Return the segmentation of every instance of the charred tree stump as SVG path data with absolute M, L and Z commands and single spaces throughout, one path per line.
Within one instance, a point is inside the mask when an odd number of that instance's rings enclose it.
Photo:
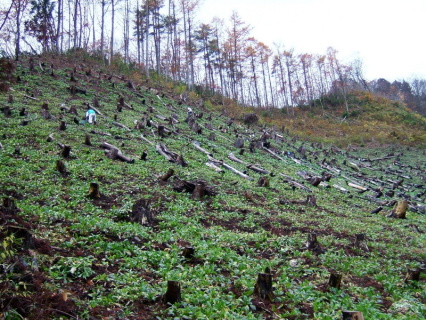
M 56 170 L 64 176 L 68 174 L 67 169 L 66 171 L 66 167 L 63 161 L 61 160 L 57 160 L 56 163 Z
M 159 125 L 158 128 L 158 133 L 159 137 L 164 138 L 165 136 L 165 127 L 163 125 Z
M 306 249 L 307 249 L 317 254 L 323 253 L 324 251 L 321 247 L 317 239 L 317 235 L 314 233 L 309 233 L 308 236 L 306 245 Z
M 19 116 L 23 117 L 21 116 L 26 116 L 27 112 L 26 113 L 26 108 L 24 107 L 20 110 L 19 115 Z
M 64 131 L 66 130 L 66 122 L 65 121 L 61 121 L 59 126 L 59 130 Z
M 168 170 L 167 173 L 166 173 L 163 175 L 159 177 L 159 181 L 160 180 L 165 182 L 168 181 L 169 178 L 174 174 L 174 170 L 172 168 Z
M 257 186 L 260 187 L 269 187 L 269 178 L 264 176 L 265 177 L 260 177 L 257 183 Z
M 400 219 L 406 219 L 406 212 L 408 208 L 408 201 L 406 200 L 401 200 L 397 202 L 394 208 L 388 216 L 388 217 Z
M 88 198 L 93 199 L 99 199 L 101 195 L 100 194 L 99 187 L 98 183 L 96 183 L 92 182 L 91 184 L 90 182 L 89 192 L 87 196 Z
M 195 249 L 192 247 L 185 247 L 182 252 L 182 255 L 184 258 L 189 260 L 193 258 L 195 253 Z
M 365 234 L 356 234 L 355 246 L 360 249 L 362 249 L 368 251 L 369 251 L 369 249 L 366 243 Z
M 315 207 L 317 206 L 316 202 L 316 198 L 315 195 L 307 195 L 306 204 L 310 206 Z
M 241 138 L 237 138 L 235 142 L 234 143 L 234 147 L 242 149 L 240 148 L 244 148 L 244 140 Z
M 180 283 L 177 281 L 173 281 L 169 280 L 167 284 L 167 290 L 163 297 L 163 302 L 167 304 L 173 304 L 181 301 L 182 300 L 181 295 L 181 290 Z
M 90 146 L 92 145 L 91 140 L 91 138 L 89 134 L 86 134 L 85 136 L 85 140 L 84 144 Z
M 330 275 L 330 277 L 328 283 L 328 288 L 333 288 L 340 289 L 341 285 L 342 275 L 334 272 L 333 271 Z
M 68 145 L 63 145 L 63 147 L 61 153 L 62 157 L 64 158 L 68 158 L 70 157 L 71 147 Z
M 371 211 L 371 214 L 376 214 L 380 212 L 381 210 L 382 212 L 383 207 L 379 206 L 379 207 Z
M 418 281 L 420 280 L 420 276 L 421 272 L 419 269 L 415 269 L 411 270 L 408 270 L 406 275 L 404 279 L 404 283 L 408 284 L 411 281 Z
M 364 320 L 363 313 L 359 311 L 342 311 L 342 320 Z
M 12 115 L 11 108 L 9 106 L 5 106 L 3 109 L 3 114 L 4 112 L 5 117 L 10 117 Z
M 208 137 L 208 140 L 211 141 L 215 141 L 215 134 L 212 132 L 211 132 Z
M 316 187 L 322 182 L 322 178 L 320 177 L 313 177 L 308 180 L 311 185 Z
M 8 99 L 8 103 L 13 104 L 14 102 L 14 96 L 11 94 L 9 94 Z
M 195 185 L 195 188 L 191 196 L 192 199 L 195 200 L 199 200 L 203 198 L 205 193 L 205 187 L 204 183 L 200 182 Z
M 151 212 L 149 207 L 150 205 L 149 201 L 144 199 L 140 199 L 133 205 L 132 210 L 130 214 L 130 220 L 133 222 L 139 223 L 143 226 L 150 226 L 154 223 L 154 218 L 152 212 Z
M 242 147 L 239 152 L 239 155 L 243 155 L 245 151 L 244 147 L 243 149 Z
M 140 159 L 143 161 L 146 161 L 147 159 L 147 153 L 148 152 L 144 151 L 143 152 Z
M 272 277 L 271 273 L 259 273 L 258 276 L 254 289 L 253 293 L 263 299 L 266 299 L 270 301 L 274 300 L 274 296 L 272 282 Z M 270 270 L 265 270 L 268 271 Z
M 69 110 L 70 115 L 71 114 L 78 115 L 77 109 L 75 105 L 72 105 Z
M 17 156 L 21 155 L 20 147 L 19 146 L 15 146 L 14 151 L 14 155 L 19 155 Z

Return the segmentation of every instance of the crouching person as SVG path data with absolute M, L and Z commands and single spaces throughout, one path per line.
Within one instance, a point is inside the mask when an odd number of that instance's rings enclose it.
M 86 112 L 86 121 L 90 124 L 95 124 L 96 122 L 96 113 L 89 105 Z

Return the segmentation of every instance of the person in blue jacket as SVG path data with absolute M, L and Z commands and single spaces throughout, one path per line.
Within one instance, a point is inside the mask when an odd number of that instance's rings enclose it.
M 91 105 L 89 105 L 86 112 L 86 121 L 90 124 L 96 123 L 96 112 L 89 106 Z

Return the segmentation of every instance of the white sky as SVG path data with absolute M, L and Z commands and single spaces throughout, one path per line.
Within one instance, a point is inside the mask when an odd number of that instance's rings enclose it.
M 328 47 L 332 47 L 338 51 L 338 58 L 343 62 L 349 62 L 359 57 L 363 62 L 365 77 L 369 80 L 384 78 L 390 81 L 420 77 L 426 80 L 426 0 L 202 0 L 201 6 L 197 11 L 197 16 L 201 22 L 208 23 L 216 16 L 227 21 L 231 15 L 233 10 L 237 11 L 241 19 L 253 27 L 252 34 L 256 39 L 263 42 L 273 48 L 275 43 L 281 44 L 288 49 L 294 48 L 296 53 L 325 54 Z

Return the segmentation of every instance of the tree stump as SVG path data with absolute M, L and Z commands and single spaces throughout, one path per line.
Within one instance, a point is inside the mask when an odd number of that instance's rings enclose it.
M 241 138 L 237 138 L 235 142 L 234 143 L 234 147 L 239 148 L 244 148 L 244 140 Z
M 411 281 L 418 281 L 420 280 L 420 276 L 421 272 L 419 269 L 414 269 L 412 270 L 408 270 L 404 280 L 404 283 L 409 283 Z
M 159 125 L 158 128 L 158 133 L 159 137 L 164 138 L 165 136 L 165 127 L 163 125 Z
M 333 271 L 330 275 L 330 277 L 328 283 L 328 288 L 333 288 L 340 289 L 341 285 L 342 275 L 334 272 Z
M 161 180 L 165 182 L 168 181 L 169 178 L 174 174 L 174 170 L 172 168 L 168 170 L 167 173 L 166 173 L 158 178 L 160 179 L 158 180 Z
M 306 204 L 310 206 L 315 207 L 317 206 L 316 202 L 316 198 L 315 195 L 307 195 Z
M 22 108 L 21 109 L 19 113 L 19 116 L 23 117 L 21 116 L 26 116 L 27 112 L 26 114 L 26 108 L 24 107 Z
M 154 218 L 152 212 L 151 212 L 149 207 L 150 205 L 149 201 L 144 199 L 140 199 L 133 205 L 132 210 L 130 214 L 130 219 L 132 222 L 136 222 L 142 225 L 143 226 L 150 226 L 154 223 Z
M 11 94 L 9 94 L 8 99 L 8 103 L 13 104 L 14 102 L 14 96 Z
M 274 296 L 272 282 L 272 277 L 271 273 L 259 273 L 258 276 L 257 281 L 254 288 L 254 292 L 253 293 L 263 299 L 266 299 L 270 301 L 274 300 Z
M 173 304 L 181 301 L 182 300 L 181 295 L 181 290 L 180 283 L 177 281 L 173 281 L 169 280 L 167 284 L 167 290 L 163 297 L 163 302 L 167 304 Z
M 89 134 L 86 134 L 85 136 L 85 140 L 84 144 L 90 146 L 92 145 L 91 140 L 91 138 Z
M 10 117 L 12 115 L 11 110 L 9 106 L 5 106 L 3 109 L 3 114 L 4 112 L 5 117 Z
M 365 234 L 356 234 L 355 246 L 360 249 L 365 249 L 363 250 L 369 251 L 369 249 L 366 243 L 365 238 Z
M 71 150 L 71 147 L 68 145 L 64 145 L 62 150 L 61 153 L 62 157 L 65 158 L 69 158 Z
M 87 196 L 88 197 L 91 199 L 96 199 L 100 198 L 100 194 L 99 187 L 98 183 L 96 183 L 92 182 L 91 184 L 90 182 L 89 192 Z
M 195 253 L 195 249 L 192 247 L 185 247 L 182 252 L 182 256 L 186 259 L 188 259 L 188 260 L 193 258 Z
M 245 151 L 244 147 L 243 149 L 242 147 L 239 152 L 239 155 L 243 155 Z
M 67 173 L 66 167 L 63 161 L 61 160 L 57 160 L 56 163 L 56 167 L 57 171 L 61 173 L 62 175 L 66 175 Z
M 15 146 L 14 151 L 14 155 L 19 155 L 17 156 L 21 155 L 20 147 L 19 146 Z
M 208 140 L 211 141 L 215 141 L 215 134 L 212 132 L 211 132 L 208 137 Z
M 147 154 L 146 150 L 144 151 L 143 152 L 140 159 L 143 161 L 146 161 L 147 159 Z
M 265 177 L 260 177 L 257 183 L 257 186 L 260 187 L 269 187 L 269 178 L 264 176 Z
M 406 217 L 406 213 L 408 206 L 408 201 L 406 200 L 401 200 L 400 202 L 399 200 L 396 206 L 395 211 L 396 218 L 401 219 L 405 219 Z
M 313 177 L 308 180 L 311 185 L 316 187 L 317 186 L 322 182 L 322 178 L 320 177 Z
M 314 233 L 309 233 L 308 236 L 306 246 L 307 249 L 315 253 L 319 254 L 324 252 L 324 251 L 321 247 L 317 239 L 317 235 Z
M 65 121 L 61 121 L 59 126 L 59 130 L 64 131 L 66 130 L 66 122 Z
M 194 191 L 192 193 L 191 198 L 194 200 L 200 200 L 204 197 L 205 191 L 205 184 L 202 182 L 196 183 Z
M 362 312 L 358 311 L 342 311 L 342 320 L 364 320 L 364 318 Z

